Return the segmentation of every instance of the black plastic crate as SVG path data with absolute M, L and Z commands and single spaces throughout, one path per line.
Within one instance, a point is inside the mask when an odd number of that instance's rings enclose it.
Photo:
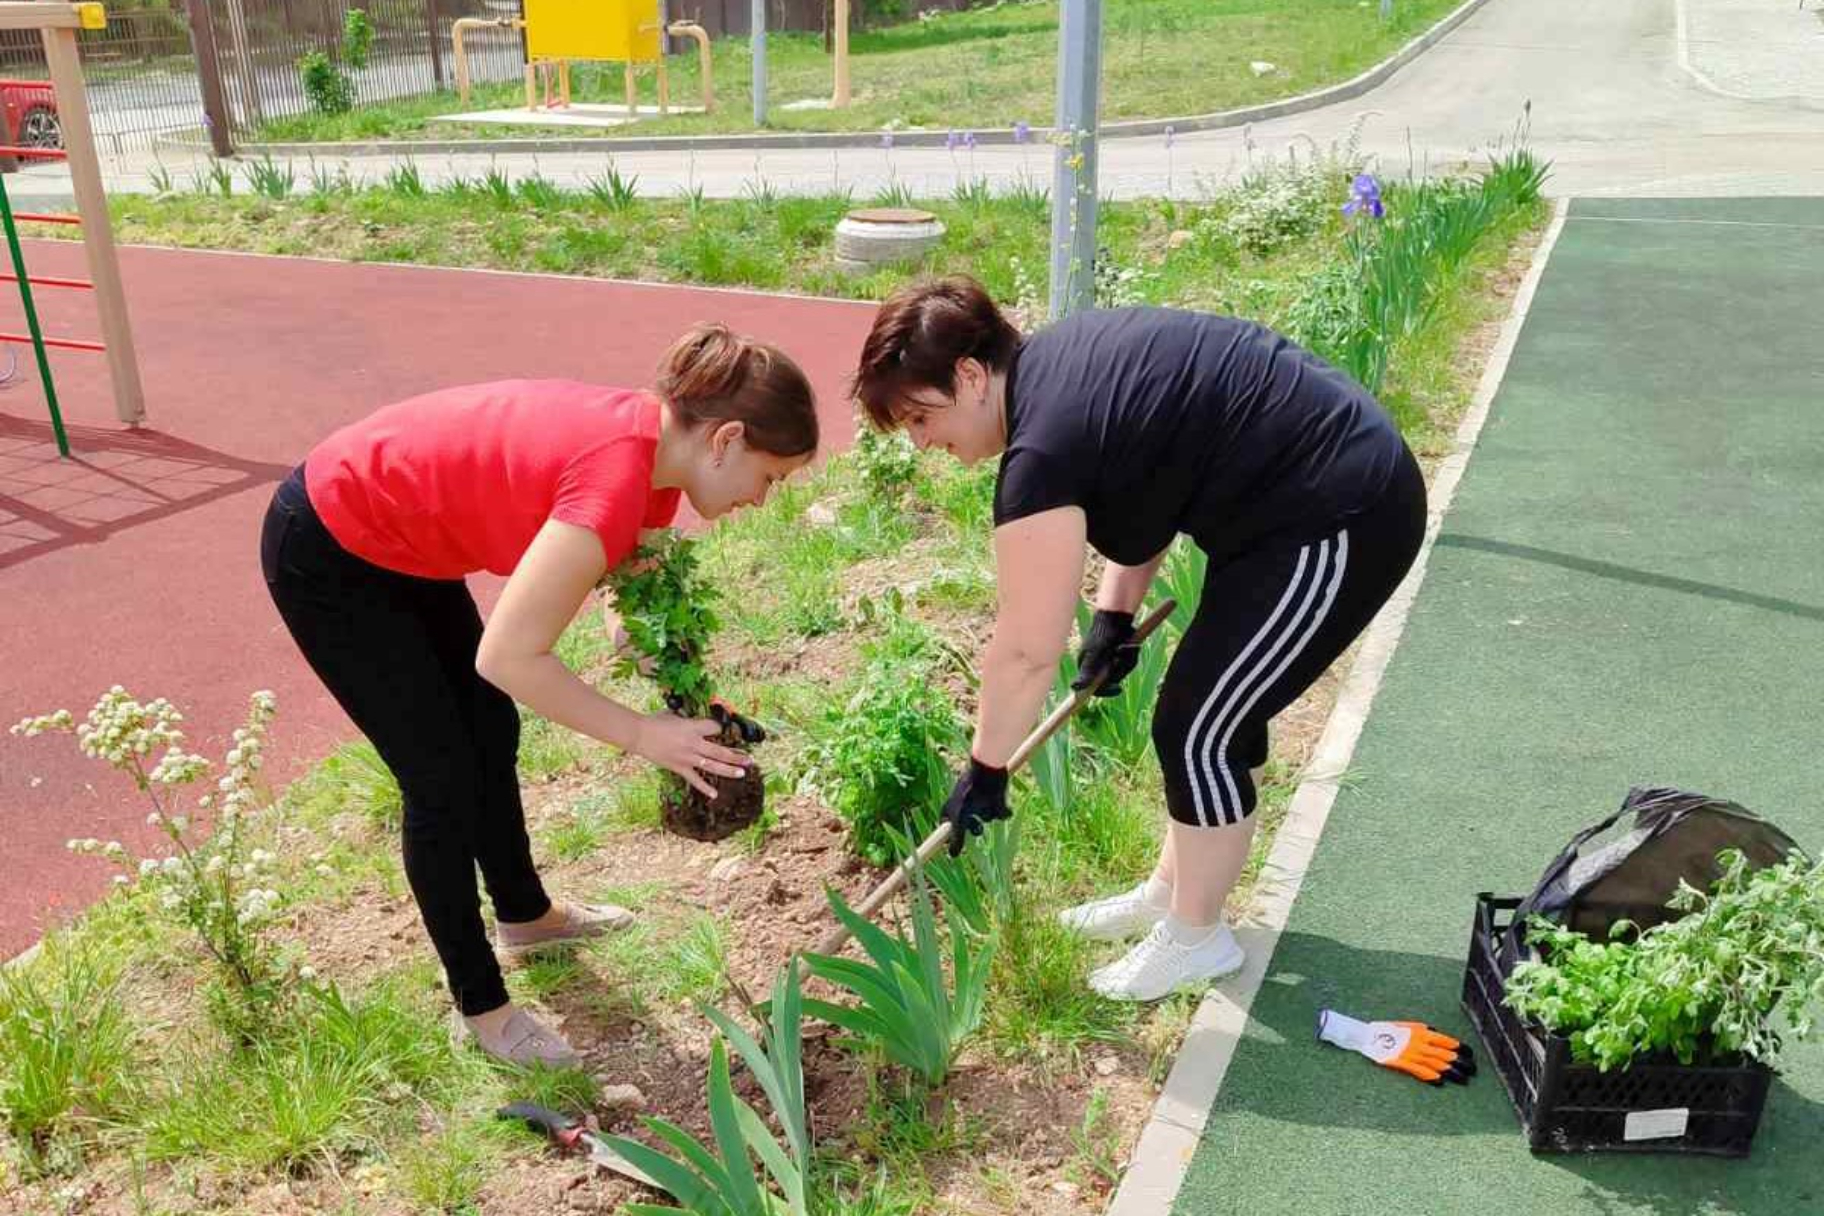
M 1506 979 L 1496 947 L 1522 900 L 1479 894 L 1461 1001 L 1510 1097 L 1534 1152 L 1654 1152 L 1742 1157 L 1748 1155 L 1774 1074 L 1772 1069 L 1745 1056 L 1687 1066 L 1668 1054 L 1638 1059 L 1625 1068 L 1607 1072 L 1573 1061 L 1569 1039 L 1530 1027 L 1502 1002 Z

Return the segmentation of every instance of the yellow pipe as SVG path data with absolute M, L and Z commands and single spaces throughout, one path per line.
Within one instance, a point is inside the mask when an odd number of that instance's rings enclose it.
M 688 21 L 676 21 L 667 26 L 667 32 L 674 36 L 689 37 L 698 42 L 704 109 L 706 113 L 714 111 L 713 60 L 709 36 L 701 25 Z
M 463 36 L 467 30 L 485 28 L 520 29 L 525 26 L 521 19 L 508 17 L 490 18 L 464 17 L 456 19 L 452 24 L 453 57 L 461 104 L 467 107 L 470 97 L 470 76 Z M 526 76 L 528 108 L 534 108 L 535 92 L 532 67 L 528 64 Z

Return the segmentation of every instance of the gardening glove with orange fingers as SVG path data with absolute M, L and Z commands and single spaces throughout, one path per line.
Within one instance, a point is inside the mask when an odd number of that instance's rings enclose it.
M 972 757 L 969 766 L 959 778 L 943 810 L 943 819 L 950 825 L 949 852 L 952 857 L 960 856 L 969 835 L 980 835 L 988 822 L 1009 817 L 1011 813 L 1007 800 L 1008 769 L 986 765 Z
M 1075 690 L 1086 688 L 1099 675 L 1107 674 L 1095 695 L 1099 697 L 1111 697 L 1119 694 L 1121 682 L 1137 666 L 1140 648 L 1136 640 L 1133 613 L 1097 609 L 1078 656 L 1078 672 L 1070 687 Z
M 1447 1081 L 1466 1086 L 1477 1070 L 1470 1047 L 1417 1021 L 1360 1021 L 1327 1009 L 1319 1012 L 1318 1039 L 1361 1054 L 1384 1067 L 1400 1071 L 1430 1085 L 1441 1086 Z
M 720 698 L 715 698 L 709 706 L 709 716 L 726 730 L 732 727 L 743 743 L 752 745 L 764 742 L 766 738 L 766 731 L 758 722 L 736 711 Z

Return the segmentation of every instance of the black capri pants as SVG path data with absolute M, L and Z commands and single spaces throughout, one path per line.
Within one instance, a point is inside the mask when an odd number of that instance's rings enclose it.
M 478 868 L 499 919 L 511 922 L 535 920 L 551 907 L 532 860 L 518 785 L 519 716 L 513 700 L 481 678 L 474 667 L 483 626 L 477 606 L 462 580 L 429 580 L 386 570 L 346 551 L 322 523 L 308 499 L 301 467 L 275 492 L 260 536 L 262 569 L 274 603 L 308 663 L 396 776 L 403 794 L 403 851 L 406 876 L 461 1013 L 474 1016 L 505 1005 L 508 994 L 481 915 L 476 873 Z
M 1307 690 L 1362 632 L 1399 585 L 1419 552 L 1426 527 L 1426 494 L 1422 474 L 1409 450 L 1404 450 L 1388 484 L 1375 502 L 1312 539 L 1270 541 L 1209 565 L 1197 614 L 1178 646 L 1162 685 L 1152 728 L 1171 818 L 1189 826 L 1217 827 L 1239 823 L 1253 813 L 1258 799 L 1250 771 L 1268 759 L 1268 721 Z

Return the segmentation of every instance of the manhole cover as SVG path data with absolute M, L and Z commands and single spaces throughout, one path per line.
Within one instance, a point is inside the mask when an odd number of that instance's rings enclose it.
M 926 211 L 912 208 L 880 207 L 859 209 L 848 212 L 848 218 L 865 223 L 890 224 L 918 224 L 929 223 L 937 218 L 934 214 Z

